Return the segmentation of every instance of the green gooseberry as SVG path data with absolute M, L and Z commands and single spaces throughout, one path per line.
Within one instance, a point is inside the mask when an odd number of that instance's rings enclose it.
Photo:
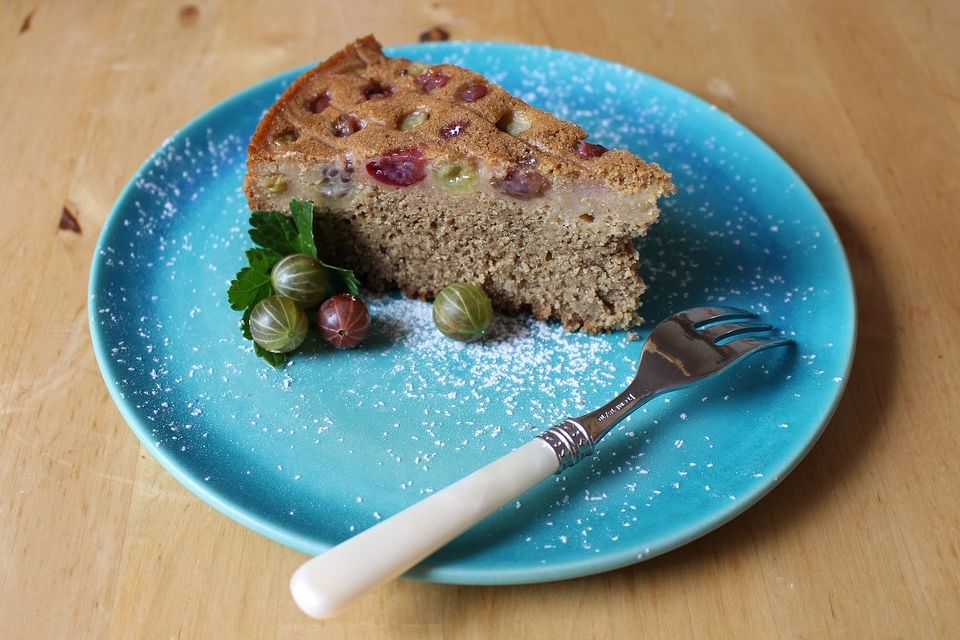
M 488 331 L 492 318 L 492 306 L 489 298 L 480 286 L 472 283 L 454 283 L 443 288 L 438 294 L 433 304 L 433 318 L 436 328 L 447 337 L 463 342 L 472 342 L 482 337 Z
M 409 74 L 414 77 L 418 76 L 425 72 L 430 66 L 426 64 L 421 62 L 414 62 L 410 64 L 407 70 Z
M 520 135 L 530 128 L 531 124 L 530 118 L 522 112 L 518 111 L 511 111 L 504 115 L 497 123 L 497 127 L 501 130 L 511 135 L 516 136 Z
M 271 194 L 279 194 L 285 192 L 288 186 L 288 182 L 286 176 L 281 173 L 273 173 L 263 178 L 261 185 L 264 190 L 265 191 Z
M 472 193 L 476 191 L 478 182 L 478 174 L 476 164 L 471 160 L 462 160 L 455 162 L 442 164 L 433 168 L 434 179 L 440 187 L 451 192 L 463 195 Z
M 429 118 L 429 113 L 422 111 L 413 111 L 405 116 L 399 123 L 398 128 L 401 131 L 407 131 L 415 128 L 425 123 Z
M 292 299 L 279 295 L 275 295 L 262 300 L 254 306 L 249 319 L 249 328 L 254 341 L 265 350 L 275 353 L 288 353 L 299 347 L 305 339 L 308 328 L 307 314 Z
M 317 260 L 307 254 L 292 254 L 281 259 L 273 268 L 271 275 L 271 281 L 274 289 L 277 294 L 284 296 L 305 307 L 311 307 L 321 302 L 327 297 L 330 287 L 329 275 L 325 267 Z

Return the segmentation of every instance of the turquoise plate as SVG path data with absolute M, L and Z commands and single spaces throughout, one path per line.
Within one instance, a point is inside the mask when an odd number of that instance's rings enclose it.
M 363 349 L 338 353 L 311 339 L 287 368 L 275 371 L 253 356 L 226 301 L 227 283 L 244 262 L 248 211 L 241 190 L 247 142 L 264 111 L 303 69 L 297 69 L 241 92 L 188 124 L 156 150 L 122 193 L 103 230 L 92 264 L 89 310 L 93 341 L 102 374 L 118 407 L 147 450 L 193 493 L 243 525 L 307 554 L 316 554 L 505 453 L 561 418 L 590 410 L 616 394 L 632 378 L 642 343 L 625 332 L 596 336 L 565 333 L 559 325 L 498 316 L 494 334 L 482 344 L 464 345 L 444 339 L 432 328 L 429 305 L 392 295 L 369 297 L 374 332 Z M 753 309 L 797 340 L 797 348 L 760 354 L 718 379 L 651 402 L 606 438 L 593 458 L 532 490 L 417 567 L 409 576 L 448 583 L 501 584 L 556 580 L 614 569 L 671 550 L 723 524 L 753 504 L 789 472 L 817 440 L 838 402 L 850 367 L 855 339 L 855 304 L 850 274 L 838 236 L 824 211 L 799 176 L 771 149 L 731 117 L 686 92 L 632 69 L 567 51 L 501 43 L 443 43 L 392 48 L 390 53 L 430 62 L 450 62 L 475 69 L 535 105 L 580 124 L 605 146 L 628 148 L 672 172 L 679 193 L 665 202 L 661 221 L 641 245 L 642 273 L 651 286 L 642 309 L 650 325 L 679 309 L 719 303 Z

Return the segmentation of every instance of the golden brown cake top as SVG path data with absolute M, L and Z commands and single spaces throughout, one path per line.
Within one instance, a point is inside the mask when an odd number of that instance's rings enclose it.
M 414 154 L 433 162 L 471 158 L 486 165 L 497 187 L 509 195 L 526 197 L 555 183 L 592 182 L 624 195 L 652 192 L 655 197 L 674 191 L 668 173 L 624 150 L 609 150 L 587 142 L 585 130 L 523 102 L 475 72 L 448 64 L 430 66 L 400 58 L 385 58 L 378 42 L 371 35 L 354 42 L 296 80 L 263 118 L 249 146 L 249 166 L 291 155 L 306 159 L 323 159 L 349 154 L 365 160 Z

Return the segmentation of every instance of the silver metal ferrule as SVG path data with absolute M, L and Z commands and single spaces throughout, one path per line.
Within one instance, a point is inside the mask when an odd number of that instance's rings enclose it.
M 594 443 L 584 426 L 572 419 L 568 419 L 550 428 L 537 436 L 548 444 L 553 450 L 559 462 L 558 474 L 576 463 L 592 454 Z

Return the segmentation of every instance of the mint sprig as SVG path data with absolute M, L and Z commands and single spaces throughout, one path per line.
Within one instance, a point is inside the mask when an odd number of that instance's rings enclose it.
M 271 282 L 269 269 L 264 270 L 260 267 L 249 266 L 242 269 L 237 273 L 228 290 L 228 301 L 234 310 L 240 311 L 250 308 L 274 292 Z
M 293 200 L 290 203 L 291 218 L 283 218 L 286 223 L 293 221 L 296 232 L 294 243 L 294 249 L 291 253 L 300 253 L 309 255 L 314 258 L 318 257 L 313 234 L 313 202 Z
M 255 211 L 251 213 L 249 235 L 258 247 L 246 251 L 248 265 L 240 270 L 230 284 L 227 294 L 231 309 L 244 312 L 240 324 L 243 337 L 252 341 L 249 325 L 249 318 L 255 305 L 275 293 L 271 281 L 271 270 L 283 257 L 293 254 L 306 254 L 318 260 L 318 256 L 313 231 L 313 203 L 308 201 L 290 200 L 290 217 L 278 211 Z M 351 270 L 333 266 L 321 260 L 321 264 L 328 270 L 337 289 L 346 291 L 353 295 L 359 295 L 359 281 Z M 275 368 L 286 363 L 286 355 L 268 352 L 254 342 L 254 353 Z
M 258 270 L 270 272 L 275 264 L 281 260 L 283 255 L 275 251 L 268 249 L 256 249 L 250 249 L 245 252 L 248 261 L 252 267 Z
M 285 364 L 287 357 L 285 354 L 271 352 L 264 349 L 258 344 L 255 342 L 253 343 L 255 355 L 263 359 L 274 368 L 278 368 L 284 364 Z
M 360 283 L 353 271 L 348 269 L 335 267 L 324 262 L 320 261 L 323 266 L 330 272 L 332 277 L 339 285 L 337 288 L 345 291 L 354 296 L 358 296 Z
M 249 233 L 252 240 L 259 246 L 283 256 L 300 253 L 316 258 L 317 254 L 313 236 L 313 205 L 308 201 L 291 200 L 290 205 L 291 217 L 275 211 L 254 211 L 250 219 L 251 229 Z

